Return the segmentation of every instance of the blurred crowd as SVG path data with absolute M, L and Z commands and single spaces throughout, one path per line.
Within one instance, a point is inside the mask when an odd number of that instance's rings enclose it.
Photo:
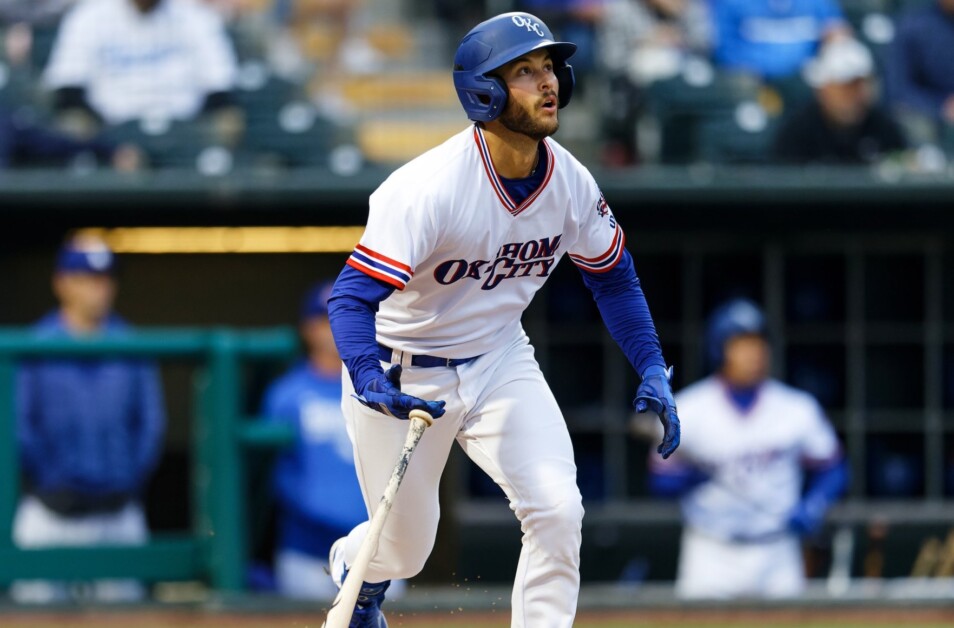
M 492 9 L 481 1 L 460 9 L 445 0 L 415 0 L 397 4 L 374 0 L 0 0 L 0 167 L 88 164 L 124 169 L 184 167 L 215 175 L 239 168 L 327 167 L 346 175 L 366 161 L 403 161 L 400 146 L 377 154 L 366 146 L 408 143 L 408 157 L 419 150 L 418 142 L 440 141 L 410 127 L 405 135 L 361 126 L 367 118 L 388 119 L 403 106 L 420 121 L 438 111 L 458 126 L 467 124 L 453 96 L 448 62 L 464 27 Z M 921 170 L 943 169 L 954 150 L 954 73 L 943 54 L 954 46 L 954 0 L 516 0 L 491 7 L 530 11 L 548 22 L 559 37 L 580 44 L 573 60 L 581 93 L 560 141 L 589 143 L 592 162 L 605 167 L 689 163 L 870 164 L 894 162 Z

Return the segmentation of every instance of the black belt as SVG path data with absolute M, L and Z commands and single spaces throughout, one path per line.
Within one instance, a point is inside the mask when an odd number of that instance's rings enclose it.
M 463 358 L 445 358 L 436 356 L 424 355 L 413 355 L 410 359 L 411 366 L 420 367 L 453 367 L 469 363 L 475 360 L 478 356 Z M 378 346 L 380 360 L 388 362 L 392 362 L 394 350 L 384 345 L 380 344 Z

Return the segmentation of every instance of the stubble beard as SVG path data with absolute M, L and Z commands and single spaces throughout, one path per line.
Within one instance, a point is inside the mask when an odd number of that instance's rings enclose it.
M 525 107 L 519 104 L 512 98 L 508 100 L 504 111 L 500 117 L 501 124 L 510 131 L 522 134 L 535 140 L 540 141 L 555 134 L 559 127 L 558 116 L 554 116 L 552 120 L 537 121 Z

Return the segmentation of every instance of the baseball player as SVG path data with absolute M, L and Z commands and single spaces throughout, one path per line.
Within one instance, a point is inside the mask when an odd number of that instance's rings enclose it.
M 110 544 L 142 545 L 149 534 L 142 502 L 147 484 L 161 456 L 166 420 L 163 390 L 157 366 L 149 360 L 112 358 L 92 360 L 55 358 L 23 361 L 17 373 L 17 436 L 25 487 L 13 524 L 13 540 L 21 548 Z M 101 240 L 88 238 L 70 238 L 57 255 L 53 284 L 59 307 L 33 326 L 37 338 L 123 336 L 130 326 L 112 310 L 117 288 L 115 255 Z M 37 603 L 64 602 L 78 589 L 59 582 L 22 581 L 13 583 L 10 594 L 16 601 Z M 121 579 L 95 581 L 90 591 L 98 601 L 133 601 L 143 598 L 145 590 L 138 581 Z
M 635 402 L 638 412 L 656 411 L 665 429 L 658 452 L 667 458 L 679 444 L 679 424 L 665 363 L 651 317 L 620 227 L 590 173 L 551 137 L 558 129 L 559 109 L 569 102 L 575 80 L 567 61 L 577 45 L 556 41 L 543 21 L 527 13 L 503 13 L 476 26 L 459 42 L 452 75 L 461 103 L 473 125 L 395 171 L 371 196 L 367 228 L 338 278 L 329 305 L 333 333 L 345 366 L 343 408 L 355 452 L 356 468 L 369 511 L 374 510 L 405 440 L 409 410 L 422 408 L 438 419 L 421 440 L 392 508 L 353 614 L 351 626 L 387 626 L 380 609 L 390 579 L 412 577 L 420 571 L 433 547 L 439 517 L 438 484 L 453 441 L 502 488 L 521 526 L 524 537 L 512 594 L 512 626 L 571 627 L 578 598 L 582 509 L 571 442 L 562 414 L 540 370 L 520 322 L 521 314 L 565 254 L 580 269 L 609 329 L 641 378 Z M 361 524 L 331 547 L 332 576 L 339 585 L 358 552 L 367 524 Z
M 847 471 L 836 435 L 815 398 L 769 377 L 770 357 L 764 315 L 753 302 L 742 299 L 723 304 L 710 317 L 706 341 L 708 359 L 717 372 L 681 391 L 676 397 L 687 433 L 677 455 L 665 461 L 649 458 L 651 490 L 660 495 L 681 497 L 684 526 L 676 587 L 677 594 L 686 598 L 787 597 L 799 595 L 806 585 L 799 537 L 818 532 L 826 512 L 847 486 Z

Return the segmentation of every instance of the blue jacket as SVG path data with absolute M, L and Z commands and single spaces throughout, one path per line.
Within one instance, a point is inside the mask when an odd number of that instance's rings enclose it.
M 896 36 L 891 46 L 886 67 L 886 85 L 889 99 L 893 105 L 900 105 L 939 119 L 945 100 L 954 95 L 954 73 L 951 69 L 950 59 L 954 46 L 954 16 L 941 10 L 935 3 L 916 9 L 903 15 L 899 21 Z
M 166 419 L 161 385 L 156 365 L 138 360 L 80 360 L 74 359 L 28 360 L 19 366 L 17 382 L 17 405 L 18 437 L 22 466 L 30 489 L 39 494 L 64 493 L 93 498 L 120 495 L 136 498 L 141 495 L 161 453 Z M 58 311 L 43 318 L 34 328 L 38 337 L 56 337 L 69 335 Z M 107 335 L 120 335 L 129 328 L 118 316 L 111 316 L 102 331 Z
M 783 3 L 766 0 L 717 0 L 710 3 L 713 16 L 716 41 L 713 58 L 719 66 L 735 70 L 744 70 L 767 78 L 784 77 L 797 73 L 805 62 L 814 55 L 821 37 L 832 26 L 844 23 L 840 8 L 835 0 L 789 0 Z
M 46 129 L 33 123 L 18 121 L 12 112 L 0 106 L 0 170 L 12 167 L 34 165 L 47 165 L 51 163 L 61 164 L 81 153 L 88 152 L 93 154 L 99 161 L 108 163 L 115 148 L 112 144 L 99 139 L 89 140 L 79 140 L 58 132 Z
M 262 411 L 267 420 L 287 422 L 293 425 L 298 435 L 295 445 L 280 455 L 276 462 L 273 481 L 279 508 L 279 547 L 293 549 L 316 556 L 325 557 L 332 542 L 369 517 L 355 472 L 352 445 L 346 431 L 345 420 L 340 409 L 342 390 L 340 377 L 329 378 L 318 373 L 305 362 L 301 362 L 271 385 L 266 392 Z

